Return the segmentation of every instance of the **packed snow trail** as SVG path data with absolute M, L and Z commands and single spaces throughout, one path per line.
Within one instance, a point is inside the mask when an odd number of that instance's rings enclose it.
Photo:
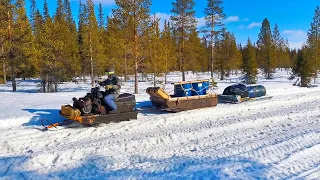
M 285 92 L 278 89 L 271 89 L 268 93 L 275 96 L 271 99 L 248 102 L 240 104 L 220 104 L 216 107 L 173 114 L 155 111 L 144 113 L 142 108 L 138 120 L 114 124 L 102 125 L 98 127 L 64 129 L 60 131 L 40 131 L 38 126 L 23 126 L 1 127 L 0 132 L 0 176 L 9 179 L 218 179 L 257 179 L 320 178 L 320 89 L 295 89 Z M 60 98 L 66 98 L 68 94 L 61 93 Z

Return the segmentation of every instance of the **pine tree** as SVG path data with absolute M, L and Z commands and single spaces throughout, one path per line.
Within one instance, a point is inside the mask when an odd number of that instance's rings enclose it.
M 256 77 L 258 73 L 257 67 L 258 68 L 256 60 L 256 51 L 250 39 L 249 38 L 246 46 L 243 50 L 242 61 L 243 59 L 241 68 L 243 73 L 245 76 L 246 83 L 251 84 L 255 84 L 256 82 Z
M 83 4 L 81 0 L 79 2 L 79 10 L 78 19 L 79 17 L 78 26 L 78 33 L 77 37 L 78 45 L 79 56 L 81 68 L 81 74 L 83 77 L 84 82 L 86 81 L 85 76 L 86 75 L 90 74 L 89 73 L 88 67 L 86 61 L 87 57 L 86 56 L 86 49 L 85 45 L 84 40 L 86 34 L 88 18 L 87 17 L 87 8 L 85 4 Z
M 6 69 L 6 65 L 8 61 L 8 54 L 10 47 L 12 36 L 11 37 L 12 32 L 13 12 L 13 8 L 12 1 L 8 0 L 6 0 L 0 2 L 0 22 L 1 20 L 0 27 L 0 53 L 1 67 L 2 73 L 0 79 L 0 83 L 6 83 L 7 77 Z
M 141 47 L 142 43 L 140 41 L 141 36 L 145 33 L 150 23 L 150 16 L 149 16 L 151 4 L 151 0 L 133 0 L 129 1 L 125 0 L 115 0 L 117 8 L 113 10 L 113 16 L 121 22 L 124 26 L 126 28 L 131 30 L 129 37 L 130 40 L 133 41 L 133 50 L 132 48 L 133 56 L 134 67 L 135 81 L 135 93 L 138 93 L 138 75 L 139 65 L 143 58 Z M 128 28 L 128 25 L 132 25 L 131 28 Z
M 296 62 L 297 56 L 297 50 L 295 49 L 291 50 L 290 51 L 290 67 L 292 68 L 294 65 L 295 60 Z
M 53 82 L 54 74 L 53 63 L 55 59 L 53 46 L 55 38 L 53 32 L 54 34 L 54 25 L 51 18 L 49 14 L 49 9 L 46 0 L 44 2 L 44 7 L 42 23 L 38 25 L 36 38 L 38 46 L 37 48 L 39 52 L 40 61 L 38 61 L 38 66 L 40 70 L 41 86 L 41 92 L 54 92 Z M 40 21 L 40 16 L 38 16 L 38 21 L 36 22 Z
M 170 70 L 173 70 L 174 64 L 177 62 L 176 51 L 175 52 L 176 47 L 172 34 L 170 24 L 170 22 L 165 20 L 164 27 L 161 38 L 162 43 L 164 47 L 165 59 L 165 68 L 164 72 L 165 76 L 165 84 L 167 84 L 167 75 Z
M 194 11 L 195 3 L 193 0 L 177 0 L 174 2 L 172 2 L 173 7 L 171 11 L 174 15 L 170 17 L 173 24 L 173 25 L 176 29 L 178 38 L 179 46 L 179 63 L 180 69 L 182 72 L 182 81 L 185 81 L 185 66 L 188 62 L 185 61 L 186 56 L 185 53 L 185 43 L 188 37 L 188 35 L 196 28 L 195 9 Z
M 308 87 L 309 84 L 314 72 L 312 67 L 311 65 L 313 62 L 307 59 L 311 58 L 309 57 L 308 56 L 308 49 L 305 47 L 302 48 L 304 49 L 298 50 L 297 57 L 295 61 L 294 66 L 292 70 L 294 76 L 297 76 L 301 78 L 301 86 L 304 87 Z
M 154 76 L 153 78 L 154 80 L 154 87 L 156 87 L 156 80 L 157 74 L 164 71 L 164 67 L 165 57 L 163 53 L 164 49 L 164 47 L 160 40 L 160 35 L 159 23 L 160 19 L 156 18 L 156 17 L 154 14 L 151 27 L 149 29 L 149 37 L 147 43 L 149 54 L 149 60 L 148 69 L 150 69 Z
M 115 65 L 116 71 L 117 72 L 122 74 L 124 78 L 124 81 L 127 82 L 129 73 L 134 73 L 134 71 L 130 71 L 129 67 L 134 66 L 134 62 L 130 61 L 133 55 L 132 50 L 132 42 L 130 38 L 131 36 L 130 32 L 132 32 L 130 27 L 134 27 L 132 26 L 123 24 L 119 19 L 113 18 L 108 18 L 108 23 L 106 31 L 105 46 L 105 50 L 107 57 L 108 61 L 109 60 L 108 64 L 109 66 L 113 64 Z
M 237 47 L 236 40 L 233 34 L 229 32 L 224 28 L 222 30 L 221 36 L 218 37 L 220 38 L 216 40 L 216 48 L 215 46 L 216 52 L 216 61 L 215 66 L 220 74 L 220 79 L 223 80 L 224 78 L 229 76 L 231 71 L 239 69 L 241 64 L 241 54 Z
M 10 25 L 8 29 L 10 40 L 8 41 L 10 46 L 8 55 L 10 62 L 10 66 L 12 83 L 12 87 L 13 91 L 16 91 L 16 79 L 17 73 L 23 77 L 32 71 L 33 65 L 32 61 L 34 50 L 32 30 L 30 23 L 26 14 L 25 4 L 24 0 L 17 0 L 15 3 L 15 7 L 13 13 L 14 20 Z
M 90 60 L 90 68 L 91 84 L 93 88 L 94 86 L 94 82 L 95 76 L 102 73 L 105 66 L 103 62 L 105 59 L 103 53 L 103 47 L 101 43 L 100 42 L 100 36 L 98 24 L 97 19 L 95 13 L 94 4 L 92 0 L 87 0 L 86 2 L 88 9 L 88 16 L 87 14 L 88 19 L 87 30 L 87 34 L 84 39 L 85 45 L 87 46 L 88 52 L 88 56 Z
M 225 18 L 225 13 L 224 15 L 223 10 L 222 3 L 223 5 L 223 0 L 207 0 L 207 7 L 205 8 L 205 12 L 206 28 L 205 32 L 210 38 L 211 49 L 210 54 L 211 54 L 210 59 L 210 65 L 211 77 L 213 80 L 214 65 L 215 49 L 215 37 L 219 31 L 216 31 L 216 28 L 219 27 L 223 26 L 223 24 L 222 22 Z
M 55 91 L 57 91 L 58 82 L 69 80 L 73 77 L 79 72 L 80 66 L 78 62 L 78 51 L 76 37 L 77 37 L 76 28 L 72 16 L 70 8 L 69 9 L 70 4 L 68 0 L 62 1 L 63 0 L 58 0 L 58 5 L 55 13 L 53 27 L 54 25 L 53 33 L 56 38 L 55 39 L 54 44 L 51 45 L 54 47 L 55 60 L 53 65 L 55 70 L 54 80 L 55 86 Z
M 282 71 L 282 68 L 285 68 L 287 70 L 292 67 L 292 64 L 290 62 L 290 46 L 288 40 L 286 40 L 282 42 L 281 46 L 280 63 L 280 67 Z
M 228 76 L 230 75 L 230 71 L 237 71 L 241 66 L 242 58 L 241 53 L 238 48 L 235 36 L 233 33 L 230 33 L 230 39 L 228 47 L 229 62 L 228 69 Z
M 312 60 L 314 65 L 313 66 L 315 78 L 317 78 L 320 62 L 319 64 L 320 58 L 320 6 L 317 6 L 314 17 L 313 16 L 313 21 L 309 30 L 308 35 L 307 45 L 310 50 L 311 55 L 310 57 Z
M 186 64 L 186 70 L 190 71 L 197 72 L 201 71 L 206 65 L 206 50 L 202 43 L 200 37 L 199 39 L 199 34 L 195 28 L 191 33 L 186 41 L 185 46 L 185 50 L 186 58 L 185 56 Z
M 273 75 L 274 71 L 275 66 L 276 68 L 275 61 L 275 47 L 270 26 L 270 21 L 269 23 L 268 19 L 265 19 L 262 24 L 262 26 L 260 32 L 258 36 L 257 47 L 258 45 L 258 60 L 262 66 L 263 69 L 266 77 L 267 79 L 271 79 Z

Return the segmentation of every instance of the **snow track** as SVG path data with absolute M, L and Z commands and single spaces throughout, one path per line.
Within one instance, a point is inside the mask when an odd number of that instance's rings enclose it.
M 140 114 L 138 120 L 115 124 L 101 125 L 97 127 L 65 129 L 58 131 L 51 131 L 41 132 L 37 126 L 4 128 L 0 129 L 0 177 L 11 179 L 234 179 L 320 179 L 320 89 L 304 89 L 299 92 L 293 90 L 285 95 L 284 91 L 276 90 L 269 92 L 275 97 L 266 100 L 247 102 L 242 104 L 230 105 L 223 104 L 216 107 L 173 114 L 169 113 Z

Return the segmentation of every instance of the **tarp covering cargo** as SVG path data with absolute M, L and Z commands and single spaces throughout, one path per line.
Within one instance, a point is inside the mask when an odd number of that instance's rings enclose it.
M 231 86 L 230 86 L 225 89 L 223 93 L 223 95 L 238 95 L 242 97 L 243 98 L 252 98 L 261 97 L 266 95 L 266 89 L 264 86 L 260 85 L 253 85 L 247 86 L 243 84 L 236 84 Z
M 266 96 L 266 89 L 264 86 L 260 85 L 253 85 L 247 86 L 243 84 L 235 84 L 226 88 L 225 89 L 222 95 L 219 95 L 218 98 L 219 103 L 236 103 L 243 102 L 250 99 L 254 99 L 261 98 Z

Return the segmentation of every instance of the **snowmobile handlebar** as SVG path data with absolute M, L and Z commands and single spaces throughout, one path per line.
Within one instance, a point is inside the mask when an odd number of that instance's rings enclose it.
M 100 82 L 96 83 L 101 87 L 102 86 L 103 87 L 109 85 L 113 84 L 112 83 L 110 79 L 107 79 L 107 80 Z M 97 85 L 96 84 L 96 86 L 97 86 Z

